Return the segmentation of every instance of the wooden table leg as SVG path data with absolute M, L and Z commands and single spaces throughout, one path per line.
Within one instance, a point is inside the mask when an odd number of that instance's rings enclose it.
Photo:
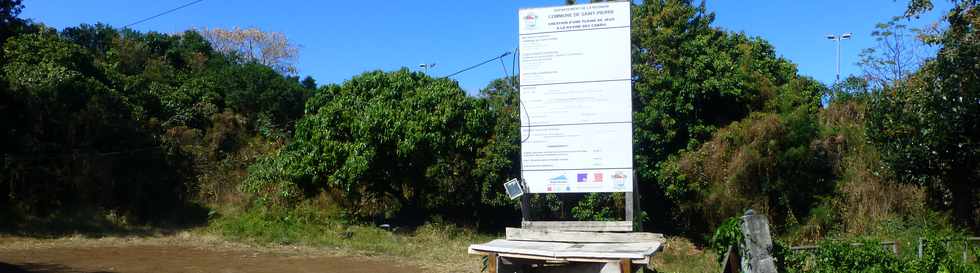
M 620 262 L 620 268 L 622 273 L 632 273 L 632 264 L 630 259 L 621 259 Z
M 487 257 L 488 257 L 488 264 L 487 269 L 488 267 L 488 273 L 497 273 L 497 262 L 498 258 L 496 253 L 489 253 Z

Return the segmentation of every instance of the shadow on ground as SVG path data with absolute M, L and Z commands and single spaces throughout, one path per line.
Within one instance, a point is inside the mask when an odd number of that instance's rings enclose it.
M 14 264 L 0 262 L 0 272 L 11 273 L 113 273 L 106 271 L 81 271 L 60 265 L 54 264 L 36 263 Z
M 60 211 L 44 217 L 38 217 L 15 213 L 0 208 L 0 219 L 13 219 L 8 222 L 0 224 L 0 235 L 48 239 L 79 235 L 90 238 L 133 236 L 144 236 L 173 235 L 183 230 L 207 225 L 210 218 L 216 215 L 209 208 L 193 203 L 183 205 L 172 211 L 154 218 L 140 221 L 134 223 L 123 218 L 101 209 L 76 209 L 69 211 Z

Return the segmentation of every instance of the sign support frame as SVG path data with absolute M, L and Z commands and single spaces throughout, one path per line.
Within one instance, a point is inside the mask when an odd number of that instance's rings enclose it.
M 622 34 L 622 30 L 616 30 L 625 27 L 627 35 L 626 48 L 620 48 L 621 44 L 615 44 L 611 47 L 598 44 L 588 45 L 578 48 L 579 52 L 567 52 L 585 55 L 604 51 L 610 48 L 614 50 L 616 56 L 623 56 L 618 54 L 625 54 L 625 60 L 617 59 L 621 57 L 595 59 L 596 57 L 580 59 L 569 59 L 565 60 L 562 54 L 554 55 L 554 59 L 548 59 L 548 62 L 534 62 L 537 58 L 541 58 L 540 52 L 530 53 L 532 66 L 555 66 L 557 70 L 551 72 L 558 74 L 557 78 L 542 78 L 541 70 L 525 73 L 524 65 L 525 59 L 521 58 L 522 71 L 520 75 L 519 94 L 523 97 L 525 93 L 524 87 L 557 84 L 562 87 L 554 87 L 555 90 L 570 91 L 584 90 L 591 88 L 600 88 L 601 92 L 616 92 L 606 86 L 597 87 L 602 82 L 590 87 L 586 86 L 574 85 L 573 81 L 590 82 L 596 82 L 627 81 L 625 84 L 627 92 L 624 103 L 630 106 L 632 98 L 630 94 L 632 89 L 631 56 L 628 33 L 631 25 L 630 6 L 629 2 L 624 1 L 568 6 L 548 7 L 536 9 L 522 9 L 520 13 L 520 36 L 528 35 L 532 37 L 545 33 L 551 33 L 553 38 L 560 39 L 566 39 L 556 36 L 565 33 L 570 33 L 568 39 L 575 41 L 585 35 L 591 39 L 598 39 L 592 36 L 605 37 L 615 37 Z M 539 170 L 526 170 L 523 160 L 526 143 L 521 142 L 522 148 L 521 180 L 528 194 L 521 196 L 522 228 L 536 229 L 576 231 L 595 231 L 622 232 L 639 231 L 638 225 L 634 224 L 637 217 L 639 198 L 637 191 L 637 181 L 632 162 L 632 136 L 629 136 L 629 161 L 616 161 L 612 158 L 616 162 L 629 163 L 629 182 L 632 187 L 625 191 L 617 191 L 625 194 L 624 215 L 624 221 L 550 221 L 532 220 L 529 193 L 550 194 L 566 194 L 572 192 L 591 192 L 578 189 L 572 191 L 562 190 L 551 192 L 551 186 L 546 193 L 540 187 L 535 191 L 531 191 L 531 187 L 525 177 L 525 171 L 541 171 Z M 631 106 L 624 118 L 623 114 L 617 115 L 612 112 L 595 112 L 594 115 L 610 115 L 606 119 L 589 121 L 581 120 L 561 120 L 570 122 L 558 122 L 553 118 L 551 123 L 545 122 L 544 126 L 555 126 L 547 124 L 573 124 L 577 122 L 605 122 L 618 123 L 629 122 L 629 134 L 632 135 L 632 111 Z M 547 50 L 562 53 L 564 49 L 576 50 L 575 46 L 568 48 L 562 43 L 553 44 L 556 48 L 551 48 L 546 44 L 534 44 L 532 40 L 526 46 L 522 37 L 519 56 L 523 57 L 528 51 L 523 48 L 528 45 L 531 49 L 541 49 L 543 45 Z M 586 63 L 593 64 L 599 63 L 598 67 L 607 67 L 612 70 L 600 69 L 598 74 L 591 78 L 581 78 L 581 70 L 561 68 L 580 66 Z M 535 134 L 530 133 L 539 125 L 531 124 L 529 114 L 526 126 L 522 115 L 521 130 L 528 130 L 529 137 Z M 602 182 L 602 176 L 610 172 L 585 169 L 573 169 L 593 175 L 595 171 L 598 176 L 598 181 Z M 573 182 L 570 178 L 562 176 L 566 183 L 583 182 L 580 176 Z M 539 95 L 541 91 L 548 92 L 539 87 L 530 87 Z M 604 109 L 612 109 L 607 106 L 614 106 L 619 104 L 606 104 Z M 606 139 L 600 137 L 589 141 L 601 141 Z M 545 106 L 546 110 L 553 110 L 555 106 Z M 610 173 L 609 178 L 611 184 L 615 178 Z M 570 34 L 573 33 L 583 33 L 587 31 L 594 34 Z M 524 107 L 525 97 L 519 101 Z M 616 166 L 607 166 L 619 168 L 623 165 L 611 164 Z M 609 101 L 621 101 L 625 98 L 620 97 L 616 100 Z M 625 3 L 625 19 L 622 11 Z M 605 158 L 607 154 L 598 157 Z M 601 165 L 591 165 L 602 168 Z M 559 183 L 557 187 L 564 187 Z

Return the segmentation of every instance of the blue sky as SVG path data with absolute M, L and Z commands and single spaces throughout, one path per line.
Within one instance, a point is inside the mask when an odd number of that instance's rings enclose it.
M 302 46 L 297 64 L 300 75 L 312 75 L 320 84 L 339 83 L 362 72 L 379 69 L 392 70 L 404 67 L 416 68 L 419 63 L 437 63 L 428 72 L 434 76 L 443 76 L 515 48 L 517 44 L 517 9 L 525 7 L 538 7 L 564 4 L 564 0 L 418 1 L 309 1 L 205 0 L 192 6 L 134 26 L 136 30 L 173 33 L 196 27 L 257 27 L 267 31 L 284 32 L 291 41 Z M 875 25 L 903 12 L 907 1 L 761 1 L 725 0 L 707 2 L 708 9 L 716 13 L 715 26 L 764 38 L 774 45 L 777 53 L 797 64 L 801 74 L 811 76 L 824 83 L 832 83 L 834 79 L 835 44 L 823 37 L 828 33 L 854 32 L 854 39 L 842 42 L 841 61 L 842 76 L 861 73 L 855 64 L 861 49 L 875 46 L 870 34 Z M 187 3 L 191 0 L 113 0 L 91 1 L 60 0 L 26 1 L 21 17 L 33 19 L 59 29 L 80 24 L 101 22 L 119 27 Z M 493 79 L 504 76 L 503 70 L 497 61 L 454 77 L 471 95 Z M 912 26 L 921 26 L 938 19 L 940 11 L 949 10 L 946 1 L 936 0 L 937 9 L 919 20 L 906 23 Z M 509 56 L 505 65 L 511 65 Z

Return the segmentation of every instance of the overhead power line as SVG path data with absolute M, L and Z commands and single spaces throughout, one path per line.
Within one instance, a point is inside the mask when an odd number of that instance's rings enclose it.
M 204 1 L 202 0 L 196 0 L 177 7 L 160 13 L 144 19 L 134 22 L 124 26 L 123 28 L 127 28 L 131 26 L 139 24 L 156 18 L 170 13 L 181 9 L 198 3 Z
M 443 77 L 443 78 L 447 78 L 452 77 L 459 74 L 472 69 L 478 67 L 495 60 L 500 59 L 511 54 L 512 53 L 508 51 L 498 56 L 494 57 L 482 62 L 472 66 L 463 69 Z
M 497 57 L 501 64 L 505 78 L 503 80 L 506 85 L 510 88 L 515 91 L 519 91 L 519 88 L 514 84 L 517 80 L 517 76 L 514 71 L 516 66 L 516 62 L 517 54 L 513 54 L 512 61 L 511 73 L 509 74 L 505 63 L 503 57 L 511 54 L 511 52 L 507 52 L 502 55 Z M 531 127 L 531 118 L 527 110 L 524 102 L 518 96 L 519 102 L 519 111 L 523 113 L 526 117 L 526 121 L 528 130 L 526 136 L 521 139 L 521 144 L 525 142 L 530 138 L 531 134 L 530 125 Z M 478 66 L 493 60 L 493 59 L 488 60 L 488 61 L 469 68 L 468 69 Z M 515 48 L 515 52 L 519 52 L 519 48 Z

